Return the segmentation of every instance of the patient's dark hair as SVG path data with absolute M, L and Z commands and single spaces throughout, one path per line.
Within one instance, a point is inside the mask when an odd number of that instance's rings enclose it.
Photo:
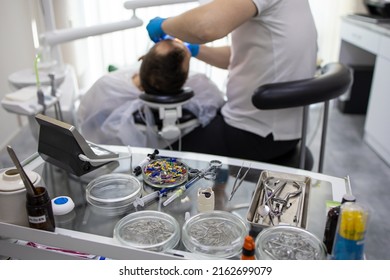
M 186 50 L 175 45 L 172 40 L 164 40 L 157 44 L 145 55 L 141 58 L 142 60 L 140 71 L 140 79 L 142 88 L 146 93 L 158 95 L 170 95 L 179 93 L 183 86 L 188 76 L 188 66 L 184 63 L 187 55 Z M 167 51 L 157 51 L 158 44 L 167 44 Z

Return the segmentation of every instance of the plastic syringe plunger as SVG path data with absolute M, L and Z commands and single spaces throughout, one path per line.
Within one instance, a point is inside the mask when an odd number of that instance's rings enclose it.
M 134 200 L 133 204 L 135 208 L 138 206 L 144 207 L 144 205 L 153 200 L 157 198 L 159 198 L 158 197 L 160 193 L 159 191 L 155 191 L 155 192 L 149 194 L 141 198 L 140 197 L 136 197 L 135 202 Z
M 157 198 L 166 194 L 170 189 L 171 188 L 165 188 L 158 191 L 153 192 L 141 198 L 139 197 L 137 197 L 133 203 L 134 207 L 140 206 L 144 207 L 144 205 Z

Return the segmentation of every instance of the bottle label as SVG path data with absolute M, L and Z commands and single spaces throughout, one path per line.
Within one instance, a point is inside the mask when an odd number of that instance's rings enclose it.
M 45 215 L 41 215 L 43 216 L 28 216 L 29 222 L 33 224 L 38 224 L 45 223 L 47 220 Z
M 364 240 L 357 241 L 355 240 L 350 240 L 342 237 L 341 235 L 337 234 L 335 243 L 333 251 L 333 259 L 338 260 L 360 260 L 364 258 Z

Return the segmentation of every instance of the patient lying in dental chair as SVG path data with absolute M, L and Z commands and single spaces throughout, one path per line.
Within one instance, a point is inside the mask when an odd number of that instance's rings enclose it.
M 143 147 L 164 148 L 178 139 L 176 139 L 169 143 L 159 137 L 156 131 L 151 131 L 151 126 L 147 125 L 146 133 L 137 128 L 132 114 L 138 110 L 147 110 L 146 106 L 138 97 L 142 93 L 169 95 L 176 94 L 184 87 L 190 87 L 194 92 L 194 97 L 182 106 L 196 116 L 200 125 L 205 126 L 214 118 L 218 110 L 224 104 L 223 94 L 214 83 L 203 74 L 199 73 L 193 73 L 189 71 L 190 53 L 183 44 L 174 40 L 165 40 L 156 44 L 141 58 L 141 62 L 131 67 L 110 73 L 97 80 L 89 90 L 82 96 L 77 113 L 78 128 L 86 139 L 97 144 L 126 145 Z M 185 133 L 192 131 L 187 129 Z

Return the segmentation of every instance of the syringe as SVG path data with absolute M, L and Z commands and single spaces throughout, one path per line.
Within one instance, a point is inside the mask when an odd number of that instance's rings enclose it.
M 179 197 L 184 193 L 186 189 L 186 185 L 179 187 L 178 190 L 175 191 L 172 196 L 171 196 L 166 200 L 163 202 L 163 206 L 165 206 L 169 205 L 172 201 Z
M 163 195 L 171 189 L 172 188 L 165 188 L 158 191 L 155 191 L 145 196 L 141 197 L 136 197 L 135 202 L 134 200 L 133 205 L 135 208 L 139 206 L 144 207 L 144 205 L 157 198 Z
M 177 191 L 163 203 L 163 206 L 167 206 L 169 204 L 174 200 L 179 197 L 189 188 L 196 183 L 199 179 L 204 178 L 211 179 L 215 178 L 215 173 L 217 168 L 219 168 L 222 164 L 223 163 L 217 160 L 213 160 L 209 162 L 209 166 L 206 170 L 198 172 L 198 174 L 184 185 L 184 186 L 179 187 Z
M 144 207 L 144 205 L 151 201 L 159 196 L 159 191 L 155 191 L 143 197 L 136 197 L 135 201 L 133 203 L 134 208 L 137 208 L 139 206 Z
M 133 171 L 134 175 L 138 176 L 139 175 L 142 173 L 142 166 L 148 163 L 152 160 L 155 159 L 156 155 L 159 154 L 159 150 L 155 149 L 153 153 L 152 154 L 148 154 L 146 158 L 140 163 L 139 164 Z

